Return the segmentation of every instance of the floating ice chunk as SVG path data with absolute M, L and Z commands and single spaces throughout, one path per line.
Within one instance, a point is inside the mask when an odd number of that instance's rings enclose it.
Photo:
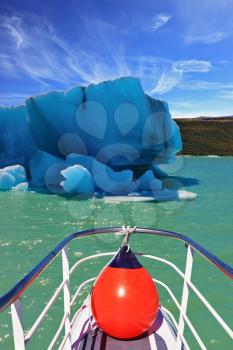
M 14 186 L 20 183 L 27 181 L 26 171 L 25 170 L 23 166 L 19 165 L 11 165 L 13 166 L 8 166 L 2 169 L 0 169 L 0 175 L 3 172 L 7 173 L 13 176 L 14 180 Z
M 105 196 L 103 199 L 105 203 L 112 203 L 117 204 L 123 202 L 154 202 L 156 201 L 154 197 L 152 196 L 143 196 L 140 194 L 135 194 L 134 192 L 134 194 L 126 196 L 118 196 L 120 195 L 112 196 Z
M 176 190 L 163 189 L 165 190 L 161 190 L 154 193 L 150 192 L 134 192 L 130 193 L 126 196 L 121 196 L 117 195 L 113 196 L 106 196 L 103 198 L 104 202 L 109 203 L 133 202 L 163 202 L 167 201 L 186 200 L 192 200 L 196 198 L 198 196 L 194 193 L 182 190 L 174 191 Z
M 0 190 L 7 190 L 11 189 L 14 185 L 15 181 L 15 178 L 10 174 L 6 172 L 2 172 L 4 171 L 0 172 Z
M 23 166 L 19 165 L 11 165 L 13 166 L 8 166 L 2 169 L 0 169 L 0 190 L 8 190 L 17 185 L 27 180 L 26 176 L 26 172 Z
M 156 178 L 152 170 L 148 170 L 136 181 L 135 186 L 133 190 L 136 191 L 157 191 L 162 190 L 162 181 Z
M 12 190 L 17 191 L 27 191 L 29 186 L 28 182 L 25 182 L 18 184 L 12 188 Z
M 66 193 L 71 193 L 75 194 L 79 193 L 84 194 L 93 194 L 94 192 L 94 184 L 93 179 L 90 173 L 87 169 L 80 165 L 73 165 L 61 171 L 61 174 L 64 176 L 65 180 L 63 180 L 60 184 L 63 188 Z
M 181 200 L 191 200 L 196 198 L 197 196 L 197 194 L 196 193 L 184 190 L 180 190 L 176 191 L 178 192 L 178 198 Z
M 155 200 L 160 202 L 165 201 L 184 200 L 192 200 L 196 198 L 198 196 L 195 193 L 183 190 L 175 190 L 165 189 L 161 191 L 157 191 L 153 192 L 153 195 Z
M 65 161 L 50 154 L 42 151 L 38 151 L 34 157 L 30 161 L 30 172 L 32 183 L 32 185 L 50 188 L 51 190 L 50 186 L 59 186 L 61 181 L 64 179 L 60 173 L 66 166 Z
M 94 181 L 95 187 L 107 193 L 114 194 L 128 194 L 132 185 L 133 173 L 131 170 L 126 170 L 118 172 L 114 171 L 109 167 L 96 160 L 93 156 L 87 156 L 72 154 L 66 158 L 67 164 L 73 165 L 78 164 L 88 169 L 88 171 L 92 174 Z

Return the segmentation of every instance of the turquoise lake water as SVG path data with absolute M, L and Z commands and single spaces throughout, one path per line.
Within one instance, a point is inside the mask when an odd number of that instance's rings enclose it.
M 66 236 L 75 231 L 95 227 L 128 225 L 172 230 L 185 234 L 195 240 L 229 264 L 233 265 L 233 157 L 179 157 L 175 165 L 170 167 L 170 175 L 186 177 L 185 189 L 198 193 L 198 198 L 192 201 L 163 203 L 133 202 L 114 204 L 107 204 L 102 200 L 94 200 L 80 201 L 74 198 L 69 199 L 55 195 L 31 192 L 22 193 L 10 192 L 0 192 L 0 294 L 4 293 L 10 288 L 56 245 Z M 231 327 L 233 326 L 233 282 L 195 253 L 194 258 L 193 281 Z M 25 330 L 29 329 L 61 280 L 61 260 L 59 256 L 26 292 L 22 298 L 25 309 Z M 229 350 L 233 348 L 232 342 L 195 296 L 191 293 L 188 309 L 188 315 L 198 330 L 208 349 Z M 131 248 L 136 251 L 154 254 L 172 261 L 184 270 L 186 249 L 182 243 L 159 237 L 136 235 L 131 239 Z M 71 244 L 69 254 L 72 263 L 79 258 L 92 253 L 117 250 L 122 238 L 112 235 L 78 239 Z M 62 317 L 62 295 L 53 307 L 28 347 L 33 350 L 46 349 Z M 142 260 L 153 276 L 166 282 L 173 290 L 179 300 L 182 286 L 180 278 L 169 268 L 159 263 L 154 263 Z M 80 281 L 96 275 L 106 261 L 102 260 L 85 263 L 82 269 L 76 271 L 71 280 L 71 289 L 73 294 Z M 0 314 L 0 349 L 7 350 L 13 349 L 11 322 L 9 309 Z M 166 291 L 159 287 L 160 301 L 177 316 L 176 308 Z M 167 186 L 178 187 L 182 184 L 173 178 L 166 181 Z M 198 349 L 196 343 L 192 341 L 189 330 L 186 334 L 192 349 Z M 85 297 L 83 293 L 75 307 L 77 308 Z

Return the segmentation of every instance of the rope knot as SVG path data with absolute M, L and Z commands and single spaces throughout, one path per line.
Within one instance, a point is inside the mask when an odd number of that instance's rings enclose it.
M 121 247 L 122 245 L 122 247 L 127 246 L 127 252 L 129 249 L 129 242 L 130 236 L 134 231 L 135 233 L 136 227 L 136 226 L 132 228 L 129 226 L 122 226 L 122 231 L 120 231 L 120 232 L 116 234 L 118 235 L 122 235 L 123 233 L 124 237 Z

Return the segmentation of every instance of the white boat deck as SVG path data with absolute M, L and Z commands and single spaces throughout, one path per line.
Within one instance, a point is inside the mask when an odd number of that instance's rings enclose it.
M 136 339 L 124 340 L 117 339 L 109 336 L 100 329 L 98 327 L 91 313 L 89 299 L 88 298 L 81 309 L 76 313 L 71 331 L 71 346 L 72 350 L 173 350 L 176 348 L 177 330 L 173 322 L 163 307 L 160 307 L 156 320 L 150 329 L 144 334 Z M 182 350 L 187 350 L 188 348 L 182 344 Z

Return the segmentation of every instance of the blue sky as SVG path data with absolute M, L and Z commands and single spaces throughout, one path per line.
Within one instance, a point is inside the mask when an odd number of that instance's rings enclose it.
M 25 0 L 0 0 L 0 105 L 9 105 L 22 104 L 26 96 L 51 90 L 68 88 L 78 84 L 85 85 L 119 77 L 132 75 L 140 78 L 145 91 L 153 97 L 168 101 L 173 116 L 226 115 L 233 115 L 233 0 L 227 0 L 106 0 L 39 0 L 35 1 Z

